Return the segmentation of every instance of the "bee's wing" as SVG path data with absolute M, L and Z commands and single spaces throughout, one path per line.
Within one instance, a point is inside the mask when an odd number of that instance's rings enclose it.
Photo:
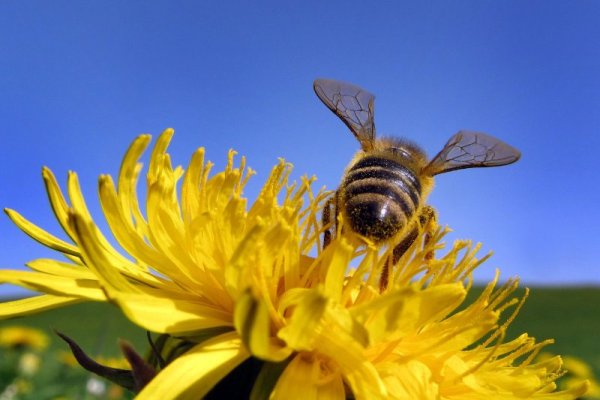
M 372 143 L 375 138 L 374 111 L 374 95 L 354 85 L 348 83 L 326 79 L 318 79 L 314 81 L 313 87 L 316 94 L 323 103 L 331 110 L 348 126 L 360 143 L 364 150 L 368 150 L 372 148 Z
M 483 167 L 490 167 L 506 165 L 517 161 L 520 157 L 520 152 L 515 148 L 505 143 L 498 139 L 483 133 L 463 130 L 451 137 L 444 147 L 431 161 L 425 168 L 423 172 L 431 176 L 442 173 L 464 168 Z

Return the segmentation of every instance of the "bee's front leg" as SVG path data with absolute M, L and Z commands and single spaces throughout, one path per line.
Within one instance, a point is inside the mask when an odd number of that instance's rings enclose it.
M 419 232 L 423 232 L 424 238 L 424 248 L 428 244 L 431 239 L 431 235 L 435 232 L 437 225 L 437 213 L 431 206 L 425 205 L 422 208 L 418 216 L 418 221 L 405 237 L 394 247 L 391 257 L 387 259 L 382 271 L 380 278 L 380 291 L 383 292 L 387 287 L 389 283 L 389 279 L 390 269 L 397 264 L 400 259 L 408 250 L 418 238 Z M 429 260 L 433 258 L 435 252 L 431 251 L 425 255 L 425 259 Z
M 431 236 L 435 231 L 437 227 L 437 213 L 433 207 L 426 205 L 422 207 L 422 208 L 418 218 L 418 223 L 409 233 L 394 249 L 392 255 L 392 264 L 395 265 L 401 257 L 412 245 L 418 237 L 419 232 L 423 232 L 424 238 L 424 247 L 428 244 L 431 239 Z M 429 252 L 425 258 L 429 259 L 433 258 L 433 252 Z

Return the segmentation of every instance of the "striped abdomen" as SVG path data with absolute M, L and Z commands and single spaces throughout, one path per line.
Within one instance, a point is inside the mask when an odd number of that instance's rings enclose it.
M 409 224 L 413 216 L 420 206 L 421 190 L 421 184 L 418 177 L 412 170 L 393 160 L 372 156 L 368 156 L 361 159 L 350 168 L 342 184 L 341 199 L 347 220 L 352 230 L 376 242 L 380 242 L 391 238 Z

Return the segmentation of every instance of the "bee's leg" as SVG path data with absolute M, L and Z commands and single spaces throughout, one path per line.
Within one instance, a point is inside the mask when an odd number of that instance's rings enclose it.
M 428 244 L 431 239 L 431 237 L 437 226 L 437 215 L 435 210 L 432 206 L 424 205 L 418 217 L 418 226 L 415 226 L 405 238 L 394 248 L 392 257 L 394 266 L 397 263 L 402 255 L 407 251 L 417 238 L 420 230 L 423 232 L 424 238 L 424 248 Z M 433 250 L 424 257 L 429 260 L 434 257 Z
M 416 240 L 419 232 L 419 229 L 416 225 L 403 240 L 393 249 L 392 256 L 392 265 L 397 264 L 402 255 L 407 251 Z
M 338 193 L 336 192 L 333 197 L 327 200 L 322 213 L 322 225 L 325 226 L 332 224 L 324 231 L 323 238 L 323 249 L 325 249 L 330 243 L 337 230 L 337 198 Z M 332 215 L 333 217 L 333 224 L 332 221 Z
M 418 218 L 418 223 L 393 249 L 391 257 L 388 257 L 382 271 L 380 278 L 380 291 L 382 292 L 387 288 L 389 281 L 389 274 L 392 267 L 397 264 L 399 260 L 408 250 L 417 239 L 421 229 L 424 233 L 424 246 L 427 246 L 436 227 L 437 215 L 434 209 L 430 206 L 427 205 L 422 208 Z M 432 250 L 425 255 L 425 259 L 428 260 L 432 259 L 434 255 Z
M 418 227 L 414 227 L 409 233 L 399 244 L 395 246 L 390 257 L 388 257 L 383 267 L 379 280 L 380 292 L 383 292 L 388 287 L 389 281 L 389 276 L 391 268 L 396 265 L 400 258 L 410 247 L 414 243 L 418 236 Z

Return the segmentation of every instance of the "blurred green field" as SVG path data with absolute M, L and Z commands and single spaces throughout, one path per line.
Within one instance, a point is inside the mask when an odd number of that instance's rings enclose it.
M 539 341 L 551 338 L 555 339 L 555 344 L 548 346 L 544 350 L 555 354 L 577 356 L 584 360 L 594 368 L 596 377 L 600 377 L 600 288 L 585 287 L 569 288 L 560 288 L 532 288 L 528 299 L 518 316 L 508 330 L 507 339 L 513 338 L 524 332 L 528 333 Z M 132 324 L 112 305 L 101 303 L 87 303 L 50 311 L 27 317 L 0 321 L 0 328 L 15 325 L 25 325 L 46 331 L 51 336 L 50 353 L 68 349 L 67 345 L 52 333 L 52 328 L 60 331 L 73 338 L 90 356 L 119 356 L 117 338 L 123 338 L 131 342 L 139 352 L 144 353 L 148 347 L 145 332 Z M 471 298 L 481 292 L 481 288 L 475 288 L 469 293 Z
M 147 341 L 145 331 L 130 322 L 123 315 L 116 307 L 106 303 L 89 302 L 48 311 L 30 316 L 0 321 L 0 328 L 13 325 L 23 325 L 40 329 L 44 331 L 51 336 L 51 343 L 48 350 L 68 350 L 66 343 L 53 333 L 53 329 L 60 331 L 73 339 L 87 352 L 91 355 L 100 354 L 107 356 L 119 356 L 119 350 L 117 340 L 119 338 L 125 339 L 132 343 L 139 352 L 145 350 Z
M 539 341 L 551 338 L 555 339 L 555 343 L 545 348 L 545 350 L 561 355 L 577 356 L 589 363 L 595 370 L 596 378 L 600 378 L 600 288 L 594 287 L 581 287 L 579 288 L 531 288 L 529 297 L 517 317 L 508 330 L 508 337 L 512 338 L 523 332 L 527 332 L 531 336 L 535 337 Z

